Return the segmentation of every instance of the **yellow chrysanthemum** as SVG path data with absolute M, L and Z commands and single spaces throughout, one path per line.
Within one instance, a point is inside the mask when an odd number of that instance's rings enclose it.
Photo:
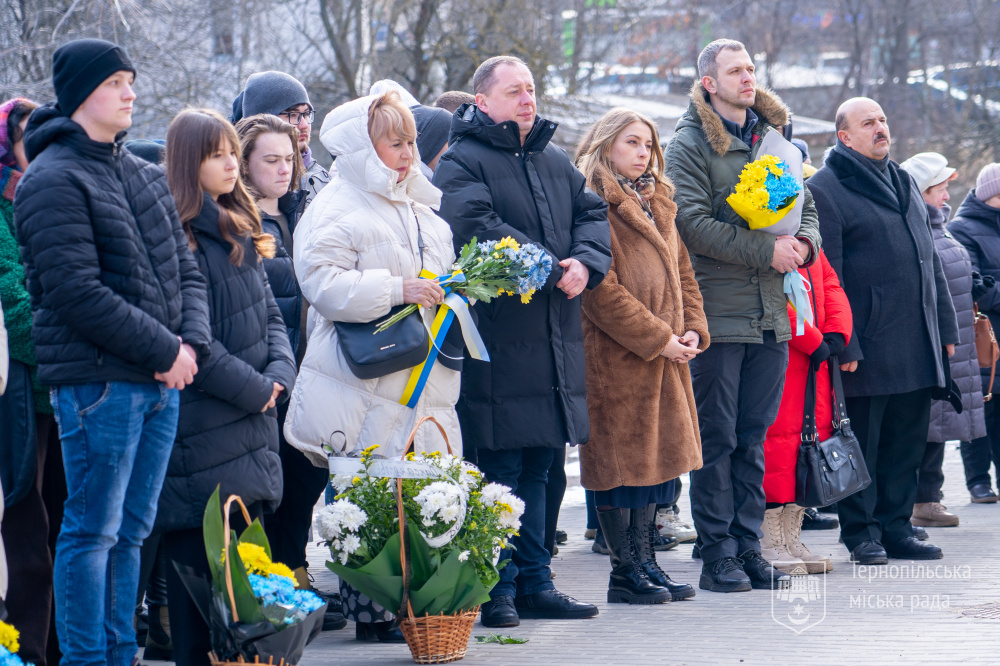
M 0 620 L 0 646 L 4 647 L 12 654 L 16 654 L 19 650 L 19 631 L 11 625 Z
M 272 564 L 263 547 L 250 543 L 240 543 L 238 546 L 238 552 L 241 559 L 247 572 L 265 576 L 269 574 L 270 568 Z
M 519 244 L 513 238 L 508 236 L 504 238 L 499 242 L 497 243 L 496 248 L 499 249 L 509 248 L 515 251 L 519 251 Z
M 526 304 L 530 303 L 534 290 L 524 294 L 521 294 L 521 300 L 522 304 Z
M 272 576 L 280 576 L 288 578 L 292 580 L 295 587 L 298 587 L 298 582 L 295 578 L 291 569 L 284 564 L 279 562 L 272 562 L 267 573 Z
M 374 450 L 380 447 L 380 445 L 378 444 L 374 444 L 364 449 L 363 450 L 363 454 L 367 455 L 371 454 Z

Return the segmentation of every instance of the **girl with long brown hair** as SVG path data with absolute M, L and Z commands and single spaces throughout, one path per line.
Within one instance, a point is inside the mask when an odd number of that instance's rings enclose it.
M 588 408 L 591 430 L 590 442 L 580 447 L 582 485 L 595 493 L 598 518 L 610 553 L 612 566 L 608 602 L 650 604 L 690 598 L 696 593 L 692 586 L 674 582 L 656 563 L 654 549 L 656 504 L 673 502 L 672 479 L 701 466 L 701 446 L 688 362 L 708 346 L 708 331 L 699 290 L 689 258 L 674 223 L 673 187 L 663 173 L 663 158 L 654 122 L 629 108 L 614 108 L 587 132 L 575 158 L 590 187 L 607 202 L 611 234 L 612 265 L 601 285 L 583 294 L 583 324 Z
M 275 508 L 282 498 L 282 478 L 275 404 L 286 399 L 294 384 L 296 367 L 281 314 L 269 287 L 261 259 L 274 256 L 274 237 L 263 232 L 255 205 L 241 182 L 239 170 L 239 143 L 234 128 L 219 114 L 210 110 L 184 110 L 174 119 L 167 132 L 166 165 L 168 179 L 187 237 L 207 284 L 212 341 L 210 354 L 200 360 L 194 383 L 182 391 L 177 435 L 160 497 L 156 523 L 168 559 L 193 568 L 206 576 L 210 573 L 202 536 L 202 515 L 210 495 L 220 483 L 222 496 L 239 495 L 255 517 Z M 173 659 L 179 666 L 208 665 L 209 631 L 172 566 L 166 567 Z

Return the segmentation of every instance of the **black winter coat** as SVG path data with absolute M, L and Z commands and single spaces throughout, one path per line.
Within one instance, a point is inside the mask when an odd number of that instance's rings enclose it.
M 590 270 L 588 289 L 599 285 L 611 265 L 610 234 L 606 203 L 586 187 L 584 178 L 561 149 L 549 143 L 557 124 L 538 117 L 522 147 L 516 122 L 496 123 L 470 103 L 459 108 L 453 118 L 448 150 L 441 158 L 433 178 L 443 194 L 440 214 L 452 227 L 456 252 L 474 236 L 480 241 L 512 237 L 519 242 L 543 246 L 553 258 L 553 270 L 547 283 L 525 306 L 518 297 L 501 297 L 474 306 L 491 363 L 468 361 L 463 366 L 461 397 L 456 407 L 467 446 L 494 450 L 585 443 L 589 439 L 580 297 L 570 300 L 555 286 L 562 275 L 559 260 L 575 257 Z
M 957 323 L 940 259 L 935 251 L 924 201 L 912 177 L 891 161 L 888 167 L 894 183 L 893 189 L 853 151 L 838 143 L 821 169 L 806 181 L 816 203 L 825 253 L 837 273 L 853 310 L 855 332 L 839 362 L 861 361 L 856 371 L 842 375 L 846 397 L 898 394 L 946 384 L 941 345 L 959 343 Z
M 301 328 L 303 301 L 301 291 L 294 272 L 293 255 L 294 248 L 285 246 L 279 224 L 265 212 L 261 211 L 263 231 L 272 235 L 276 244 L 276 252 L 274 258 L 265 258 L 263 262 L 272 292 L 280 310 L 285 324 L 289 341 L 295 358 L 300 360 L 305 333 Z M 301 190 L 289 193 L 279 199 L 279 210 L 285 215 L 290 234 L 294 234 L 294 230 L 306 206 L 308 191 Z
M 967 250 L 952 235 L 946 225 L 951 209 L 946 204 L 943 209 L 927 206 L 936 251 L 941 260 L 958 321 L 960 341 L 956 346 L 955 354 L 949 358 L 951 377 L 961 394 L 963 410 L 959 415 L 948 401 L 935 399 L 932 403 L 927 442 L 944 442 L 954 440 L 969 441 L 986 435 L 980 371 L 975 345 L 972 267 Z
M 34 318 L 33 331 L 40 382 L 51 385 L 112 381 L 153 382 L 155 373 L 169 371 L 177 356 L 181 337 L 203 357 L 209 349 L 210 336 L 204 280 L 189 249 L 163 169 L 122 150 L 124 132 L 111 144 L 91 140 L 79 124 L 63 116 L 53 104 L 33 111 L 25 132 L 25 148 L 31 163 L 20 181 L 13 208 Z
M 987 205 L 977 198 L 973 189 L 968 194 L 960 206 L 954 218 L 948 226 L 948 230 L 968 251 L 972 269 L 984 276 L 991 276 L 998 281 L 997 285 L 988 289 L 985 294 L 978 298 L 977 303 L 980 311 L 988 316 L 995 331 L 1000 331 L 1000 210 Z M 983 390 L 989 390 L 990 368 L 983 368 L 981 372 L 983 379 Z
M 212 334 L 211 351 L 201 362 L 193 384 L 182 391 L 178 430 L 159 501 L 156 530 L 165 531 L 200 527 L 206 503 L 217 485 L 221 484 L 221 497 L 237 493 L 245 503 L 263 502 L 266 509 L 273 509 L 281 500 L 283 489 L 281 464 L 278 452 L 278 427 L 275 408 L 262 413 L 261 409 L 270 399 L 274 381 L 286 387 L 279 400 L 287 400 L 297 373 L 284 325 L 253 244 L 247 239 L 243 262 L 237 266 L 229 260 L 231 245 L 220 236 L 217 205 L 206 195 L 200 214 L 191 222 L 198 245 L 194 253 L 207 281 Z

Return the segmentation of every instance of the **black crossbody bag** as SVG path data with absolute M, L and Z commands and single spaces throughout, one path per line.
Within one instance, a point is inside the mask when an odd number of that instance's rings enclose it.
M 828 363 L 833 391 L 833 433 L 830 438 L 820 442 L 818 436 L 815 411 L 816 405 L 816 373 L 810 368 L 807 374 L 805 401 L 801 439 L 796 468 L 796 504 L 805 507 L 821 507 L 834 503 L 866 488 L 871 482 L 858 440 L 852 431 L 846 412 L 840 368 L 836 356 L 831 356 Z
M 388 375 L 417 366 L 427 358 L 430 347 L 430 339 L 419 309 L 381 333 L 375 333 L 378 323 L 384 321 L 408 306 L 404 304 L 391 308 L 387 314 L 369 322 L 356 323 L 350 322 L 334 322 L 340 348 L 352 373 L 360 379 L 372 379 Z M 417 217 L 418 245 L 422 269 L 424 244 Z

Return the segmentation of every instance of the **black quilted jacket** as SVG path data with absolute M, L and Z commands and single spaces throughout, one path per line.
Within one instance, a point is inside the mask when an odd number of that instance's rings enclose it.
M 30 164 L 17 188 L 15 220 L 34 317 L 33 330 L 40 382 L 52 385 L 112 381 L 153 382 L 155 373 L 169 370 L 177 356 L 181 337 L 202 355 L 208 351 L 210 338 L 205 282 L 189 249 L 162 168 L 134 156 L 122 148 L 123 132 L 113 144 L 91 141 L 81 126 L 61 114 L 52 104 L 33 112 L 25 131 L 25 145 Z
M 275 508 L 282 498 L 283 486 L 278 439 L 278 425 L 275 409 L 260 412 L 272 395 L 273 381 L 286 387 L 278 401 L 286 401 L 294 385 L 297 370 L 279 309 L 269 288 L 266 274 L 252 243 L 246 239 L 243 263 L 234 266 L 229 257 L 231 246 L 219 232 L 217 205 L 206 195 L 201 212 L 191 223 L 198 245 L 194 255 L 207 280 L 212 333 L 211 351 L 203 358 L 193 384 L 182 391 L 178 428 L 159 502 L 155 529 L 164 531 L 195 528 L 201 525 L 205 505 L 217 485 L 221 484 L 221 497 L 237 493 L 245 503 L 262 502 L 268 510 Z

